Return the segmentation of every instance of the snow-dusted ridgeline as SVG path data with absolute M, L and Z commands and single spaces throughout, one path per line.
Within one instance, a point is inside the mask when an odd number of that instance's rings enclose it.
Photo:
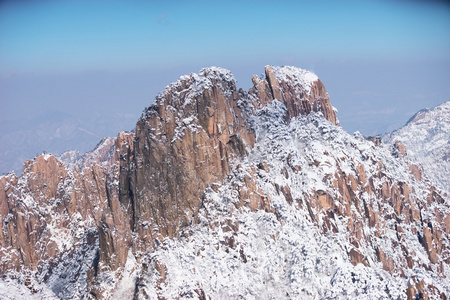
M 418 112 L 409 120 L 405 126 L 401 128 L 383 136 L 383 141 L 386 145 L 390 145 L 397 141 L 401 142 L 406 146 L 407 156 L 414 161 L 421 165 L 429 179 L 434 182 L 437 186 L 448 194 L 450 194 L 450 101 L 449 101 L 430 109 L 425 109 Z
M 450 211 L 448 196 L 434 192 L 433 182 L 419 180 L 411 171 L 411 159 L 395 156 L 389 147 L 378 147 L 357 133 L 350 135 L 337 126 L 338 122 L 323 85 L 314 74 L 294 67 L 266 67 L 266 74 L 257 80 L 251 92 L 236 91 L 234 78 L 228 70 L 212 67 L 184 76 L 169 86 L 143 114 L 139 122 L 148 125 L 150 118 L 161 127 L 141 127 L 141 141 L 164 142 L 170 145 L 180 143 L 186 134 L 191 137 L 201 134 L 215 138 L 228 138 L 224 125 L 213 118 L 206 129 L 198 124 L 200 116 L 191 113 L 202 97 L 210 97 L 212 88 L 224 100 L 226 112 L 232 112 L 236 128 L 250 126 L 248 131 L 230 131 L 234 134 L 249 133 L 247 140 L 255 139 L 254 145 L 246 144 L 245 155 L 231 156 L 228 175 L 207 185 L 199 200 L 199 208 L 190 221 L 180 222 L 181 228 L 171 237 L 155 234 L 153 239 L 142 233 L 152 226 L 153 233 L 164 227 L 150 217 L 141 219 L 128 234 L 124 225 L 134 221 L 129 204 L 151 200 L 138 191 L 128 203 L 119 186 L 150 179 L 133 177 L 132 170 L 145 167 L 144 160 L 132 161 L 138 151 L 148 151 L 149 142 L 140 149 L 133 149 L 137 144 L 134 135 L 123 133 L 116 139 L 106 139 L 89 155 L 69 154 L 68 160 L 74 167 L 66 172 L 55 158 L 49 155 L 28 164 L 30 168 L 39 162 L 44 168 L 50 163 L 60 174 L 55 198 L 35 197 L 28 184 L 37 178 L 32 171 L 18 179 L 14 188 L 14 177 L 0 177 L 2 183 L 20 210 L 16 217 L 1 218 L 4 226 L 23 216 L 40 216 L 44 229 L 34 228 L 33 235 L 42 230 L 40 237 L 55 249 L 56 257 L 43 262 L 34 270 L 19 265 L 20 271 L 7 272 L 0 280 L 0 295 L 6 299 L 60 298 L 67 299 L 99 298 L 110 299 L 179 299 L 355 299 L 406 299 L 426 294 L 433 297 L 450 293 L 448 260 L 449 252 Z M 1 246 L 2 253 L 17 254 L 16 249 Z M 39 189 L 47 194 L 47 183 L 40 183 Z M 70 208 L 76 199 L 83 207 Z M 74 165 L 86 167 L 80 175 Z M 167 118 L 159 113 L 169 112 L 172 119 Z M 248 116 L 244 123 L 237 117 Z M 92 209 L 87 216 L 83 215 L 87 208 Z M 3 255 L 2 263 L 10 259 Z
M 365 222 L 363 232 L 365 239 L 361 240 L 358 250 L 367 258 L 367 266 L 361 263 L 354 266 L 350 261 L 349 252 L 353 247 L 347 225 L 348 217 L 340 216 L 333 220 L 338 232 L 325 232 L 321 230 L 324 220 L 313 220 L 304 204 L 310 200 L 304 196 L 318 190 L 323 190 L 336 197 L 340 192 L 328 183 L 329 176 L 341 172 L 355 176 L 357 165 L 363 165 L 368 179 L 374 177 L 376 188 L 382 188 L 382 182 L 376 179 L 380 160 L 384 163 L 386 175 L 395 182 L 406 182 L 415 190 L 411 196 L 419 203 L 425 203 L 429 186 L 413 177 L 406 162 L 392 156 L 390 150 L 377 147 L 358 133 L 352 136 L 329 122 L 319 114 L 298 117 L 287 126 L 283 120 L 285 107 L 278 101 L 262 110 L 254 120 L 257 128 L 257 143 L 249 156 L 239 161 L 226 181 L 217 188 L 207 190 L 200 224 L 191 227 L 178 239 L 168 239 L 146 258 L 151 262 L 150 272 L 143 275 L 142 289 L 150 295 L 157 292 L 161 296 L 173 299 L 179 296 L 186 298 L 196 298 L 206 295 L 214 299 L 234 298 L 261 299 L 405 299 L 408 285 L 415 280 L 424 280 L 425 284 L 432 284 L 445 294 L 450 293 L 449 268 L 445 265 L 442 276 L 438 274 L 436 265 L 431 264 L 426 251 L 419 240 L 415 231 L 406 227 L 400 241 L 397 228 L 398 222 L 384 217 L 393 211 L 393 207 L 386 201 L 368 193 L 356 194 L 358 198 L 371 203 L 374 208 L 379 207 L 380 218 L 385 222 L 384 235 L 375 236 L 375 230 L 365 219 L 362 204 L 358 207 L 353 202 L 351 208 L 356 218 Z M 254 176 L 250 170 L 257 170 L 257 183 L 263 193 L 268 196 L 275 213 L 262 210 L 252 211 L 246 207 L 239 209 L 235 208 L 240 201 L 235 186 L 242 185 L 246 177 Z M 393 259 L 394 265 L 400 266 L 403 259 L 401 244 L 416 254 L 413 258 L 415 264 L 430 266 L 403 270 L 406 274 L 395 272 L 391 275 L 377 258 L 376 248 L 380 249 Z M 433 219 L 433 208 L 449 211 L 448 202 L 444 205 L 434 204 L 422 211 L 423 217 Z M 291 205 L 276 188 L 287 184 L 295 201 Z M 301 165 L 302 171 L 296 174 L 288 164 Z M 262 163 L 269 165 L 266 171 L 257 167 Z M 229 224 L 237 224 L 238 230 L 233 230 Z M 415 223 L 418 231 L 422 225 Z M 163 284 L 157 284 L 164 277 Z

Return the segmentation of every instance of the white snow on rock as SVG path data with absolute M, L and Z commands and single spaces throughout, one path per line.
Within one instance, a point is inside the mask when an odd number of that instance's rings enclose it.
M 6 277 L 0 279 L 0 299 L 5 300 L 40 300 L 44 299 L 49 300 L 55 300 L 60 299 L 44 284 L 39 284 L 29 276 L 27 284 L 25 286 L 26 278 L 20 274 L 16 275 L 20 278 L 16 278 L 13 279 Z
M 83 153 L 76 150 L 67 151 L 61 154 L 58 158 L 64 165 L 67 169 L 74 170 L 76 167 L 81 170 L 86 166 L 92 165 L 95 163 L 101 165 L 107 165 L 108 160 L 114 155 L 114 145 L 117 138 L 105 137 L 96 145 L 92 151 Z M 98 160 L 103 156 L 103 162 Z
M 444 103 L 431 109 L 425 109 L 418 112 L 409 120 L 405 126 L 389 134 L 383 135 L 383 143 L 389 146 L 398 141 L 406 145 L 407 157 L 414 161 L 424 169 L 425 173 L 437 186 L 448 194 L 450 194 L 450 100 Z
M 157 105 L 158 101 L 162 104 L 165 97 L 170 93 L 174 101 L 184 99 L 184 103 L 180 103 L 180 107 L 184 107 L 192 103 L 192 100 L 202 94 L 206 89 L 211 89 L 214 84 L 213 80 L 224 83 L 235 83 L 236 81 L 234 76 L 229 70 L 222 68 L 212 66 L 214 67 L 202 68 L 197 75 L 197 73 L 193 73 L 181 76 L 178 80 L 165 87 L 164 91 L 157 95 L 156 99 L 153 105 Z M 145 109 L 141 118 L 145 119 L 146 114 L 148 109 Z M 223 89 L 223 91 L 227 91 L 227 89 Z
M 136 283 L 137 278 L 138 280 L 138 275 L 140 271 L 140 268 L 136 261 L 136 260 L 130 248 L 128 253 L 127 260 L 123 271 L 121 280 L 118 282 L 117 287 L 114 292 L 111 299 L 123 300 L 126 299 L 132 299 L 135 291 Z
M 436 162 L 449 157 L 448 146 L 450 127 L 450 101 L 431 110 L 420 112 L 403 128 L 383 138 L 390 145 L 397 139 L 406 145 L 408 154 L 407 158 L 395 158 L 388 147 L 377 147 L 357 132 L 351 136 L 341 128 L 333 125 L 319 112 L 293 118 L 288 125 L 284 118 L 286 108 L 278 99 L 259 110 L 249 120 L 256 132 L 256 143 L 248 156 L 237 161 L 226 179 L 206 189 L 198 216 L 199 222 L 183 229 L 178 237 L 171 239 L 167 238 L 153 250 L 134 257 L 130 249 L 125 266 L 114 272 L 100 272 L 96 280 L 107 299 L 180 299 L 198 299 L 205 295 L 214 299 L 406 299 L 406 290 L 412 277 L 423 279 L 426 285 L 431 284 L 450 295 L 449 269 L 447 264 L 443 264 L 442 275 L 437 270 L 438 266 L 431 263 L 415 231 L 405 226 L 402 241 L 397 240 L 396 219 L 383 218 L 393 212 L 393 207 L 385 200 L 357 189 L 354 196 L 369 203 L 384 221 L 384 235 L 375 236 L 376 229 L 364 223 L 363 234 L 358 250 L 368 260 L 355 266 L 350 262 L 349 251 L 355 247 L 349 240 L 348 217 L 338 215 L 331 221 L 338 231 L 322 232 L 323 214 L 317 214 L 318 220 L 312 218 L 306 207 L 309 194 L 321 190 L 336 199 L 341 196 L 338 188 L 333 187 L 330 178 L 339 172 L 356 177 L 356 168 L 361 165 L 376 189 L 381 189 L 384 180 L 373 175 L 380 172 L 379 161 L 383 166 L 382 172 L 395 183 L 404 182 L 411 188 L 410 197 L 417 203 L 425 203 L 430 184 L 415 179 L 409 171 L 409 159 L 423 161 L 426 174 L 444 190 L 450 186 L 447 160 L 443 163 Z M 81 213 L 70 216 L 72 225 L 71 230 L 61 229 L 58 223 L 69 217 L 57 214 L 44 231 L 61 251 L 66 250 L 57 261 L 44 267 L 38 277 L 11 272 L 0 278 L 0 299 L 84 299 L 88 297 L 88 273 L 98 256 L 99 246 L 98 233 L 92 220 L 81 221 Z M 214 80 L 222 84 L 234 84 L 235 80 L 230 71 L 220 68 L 213 67 L 202 69 L 199 73 L 182 76 L 157 97 L 162 102 L 169 92 L 174 101 L 184 99 L 180 106 L 190 105 L 193 99 L 212 87 Z M 257 210 L 252 212 L 247 206 L 240 206 L 240 200 L 236 187 L 244 187 L 245 178 L 254 178 L 261 194 L 267 195 L 273 211 Z M 319 79 L 315 74 L 295 67 L 272 67 L 278 81 L 294 81 L 298 91 L 310 93 L 312 84 Z M 415 266 L 426 264 L 427 268 L 404 269 L 405 275 L 387 273 L 378 259 L 375 249 L 378 247 L 398 265 L 404 260 L 403 245 L 412 253 Z M 433 228 L 442 228 L 433 218 L 435 210 L 448 212 L 449 201 L 446 197 L 444 203 L 433 203 L 420 211 L 423 220 L 431 220 Z M 185 128 L 195 132 L 195 115 L 182 118 L 176 135 L 182 134 Z M 363 204 L 355 201 L 350 205 L 356 221 L 365 220 Z M 294 203 L 289 204 L 284 195 L 277 190 L 276 186 L 289 186 Z M 68 153 L 67 160 L 76 165 L 87 159 L 78 153 Z M 28 195 L 24 195 L 19 204 L 34 208 L 38 203 Z M 40 213 L 52 212 L 59 199 L 51 199 L 47 208 L 40 208 Z M 98 152 L 114 142 L 112 138 L 99 145 Z M 423 225 L 413 221 L 408 226 L 423 230 Z M 19 178 L 19 187 L 26 185 L 26 178 Z M 449 240 L 443 240 L 443 248 L 450 248 Z M 69 181 L 60 188 L 71 189 Z M 301 166 L 300 170 L 294 171 L 290 165 Z M 268 165 L 267 169 L 258 167 L 262 162 Z M 439 262 L 446 259 L 437 253 Z
M 311 91 L 311 87 L 313 83 L 319 80 L 318 76 L 311 72 L 297 67 L 289 66 L 281 66 L 283 67 L 275 66 L 271 66 L 272 70 L 274 73 L 278 81 L 282 82 L 281 81 L 293 83 L 296 87 L 301 86 L 306 93 L 310 95 Z
M 249 156 L 236 163 L 235 168 L 217 191 L 207 189 L 200 213 L 198 225 L 192 225 L 177 239 L 166 239 L 162 245 L 149 255 L 149 259 L 153 264 L 141 285 L 148 296 L 157 291 L 159 295 L 168 299 L 197 299 L 202 293 L 214 299 L 405 299 L 409 278 L 416 276 L 450 293 L 450 282 L 436 274 L 436 266 L 431 264 L 424 248 L 413 231 L 405 230 L 404 244 L 415 253 L 414 262 L 430 265 L 430 270 L 418 268 L 405 270 L 405 277 L 385 271 L 378 260 L 374 249 L 378 246 L 397 263 L 404 258 L 397 242 L 396 221 L 385 219 L 385 234 L 379 238 L 374 235 L 375 229 L 365 224 L 364 233 L 367 239 L 363 239 L 358 249 L 367 259 L 367 266 L 360 264 L 353 266 L 347 253 L 354 247 L 349 241 L 349 233 L 346 228 L 347 217 L 340 216 L 335 219 L 335 226 L 339 229 L 337 233 L 331 232 L 324 233 L 319 230 L 322 220 L 312 221 L 305 207 L 299 208 L 300 203 L 306 203 L 305 195 L 318 189 L 323 189 L 332 196 L 338 196 L 339 191 L 326 182 L 327 175 L 336 173 L 338 169 L 348 174 L 354 174 L 357 164 L 363 165 L 369 178 L 377 172 L 377 161 L 383 161 L 386 167 L 383 171 L 395 182 L 406 182 L 416 191 L 409 196 L 425 203 L 425 185 L 412 177 L 405 162 L 393 157 L 389 149 L 379 148 L 358 134 L 351 136 L 339 127 L 334 126 L 319 113 L 296 117 L 288 126 L 282 118 L 283 104 L 276 100 L 258 113 L 254 120 L 257 134 L 257 142 Z M 267 162 L 270 171 L 257 170 L 258 185 L 271 200 L 276 213 L 260 210 L 252 212 L 247 208 L 234 208 L 239 201 L 235 185 L 241 185 L 249 170 L 261 162 Z M 392 206 L 372 195 L 365 193 L 360 198 L 373 203 L 373 208 L 380 211 L 381 217 L 393 210 Z M 274 184 L 289 186 L 295 203 L 290 205 L 281 193 L 277 193 Z M 302 170 L 296 174 L 287 165 L 288 156 L 292 164 L 301 166 Z M 352 202 L 352 211 L 356 211 L 357 219 L 364 218 L 357 211 L 365 211 Z M 224 230 L 226 224 L 239 224 L 238 231 Z M 158 271 L 157 263 L 165 266 L 164 279 Z M 428 211 L 422 210 L 423 217 L 431 216 L 434 205 Z M 382 183 L 374 178 L 375 187 L 380 188 Z M 448 209 L 446 205 L 433 204 L 440 209 Z M 450 276 L 450 270 L 445 266 L 444 275 Z M 288 169 L 288 176 L 283 175 L 282 168 Z M 157 287 L 155 283 L 160 280 L 164 282 Z

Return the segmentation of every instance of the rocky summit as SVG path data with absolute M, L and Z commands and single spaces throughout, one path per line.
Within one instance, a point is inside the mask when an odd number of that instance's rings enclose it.
M 450 197 L 445 189 L 448 171 L 423 168 L 419 157 L 409 155 L 408 134 L 399 139 L 385 137 L 365 138 L 359 133 L 350 135 L 341 128 L 325 87 L 315 74 L 295 67 L 266 66 L 263 76 L 252 76 L 253 86 L 248 92 L 237 88 L 231 71 L 215 67 L 202 69 L 198 74 L 185 75 L 167 87 L 143 113 L 134 132 L 122 132 L 115 138 L 105 138 L 89 153 L 68 152 L 58 157 L 49 154 L 41 155 L 25 163 L 21 178 L 13 173 L 0 177 L 0 273 L 0 299 L 355 299 L 390 299 L 447 298 L 450 293 Z

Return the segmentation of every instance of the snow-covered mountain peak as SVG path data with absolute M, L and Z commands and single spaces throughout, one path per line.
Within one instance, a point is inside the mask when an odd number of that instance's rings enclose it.
M 407 161 L 392 156 L 388 149 L 378 147 L 358 134 L 350 135 L 341 128 L 330 123 L 319 112 L 293 118 L 289 124 L 284 121 L 284 114 L 287 109 L 282 102 L 275 100 L 255 113 L 256 142 L 253 150 L 233 167 L 225 180 L 206 188 L 197 224 L 186 229 L 179 239 L 165 239 L 160 247 L 152 253 L 149 263 L 154 265 L 142 285 L 143 294 L 157 293 L 168 298 L 175 298 L 179 295 L 201 299 L 202 293 L 214 299 L 236 298 L 257 299 L 351 299 L 361 297 L 365 299 L 403 299 L 423 293 L 416 285 L 438 286 L 434 296 L 448 292 L 448 282 L 436 276 L 435 262 L 439 259 L 436 255 L 439 242 L 432 242 L 430 226 L 437 232 L 447 226 L 435 220 L 434 211 L 448 213 L 448 206 L 433 200 L 430 207 L 425 209 L 430 186 L 414 178 Z M 160 278 L 163 269 L 163 282 L 156 291 L 154 282 Z
M 409 120 L 405 126 L 389 134 L 383 135 L 383 143 L 389 145 L 393 144 L 397 141 L 405 145 L 408 157 L 414 161 L 422 165 L 427 176 L 439 187 L 450 195 L 450 101 L 449 101 L 430 109 L 425 109 L 418 112 Z
M 254 86 L 247 92 L 236 89 L 234 78 L 228 70 L 214 67 L 202 69 L 199 73 L 182 76 L 163 91 L 137 122 L 135 133 L 120 133 L 117 138 L 103 140 L 94 151 L 81 157 L 76 153 L 69 153 L 68 162 L 75 165 L 70 171 L 57 158 L 44 156 L 29 163 L 21 178 L 11 175 L 0 177 L 0 289 L 0 298 L 10 299 L 3 289 L 43 298 L 84 299 L 239 299 L 397 299 L 444 296 L 449 293 L 450 221 L 449 196 L 437 189 L 415 161 L 407 156 L 393 155 L 390 147 L 383 147 L 365 139 L 358 132 L 351 136 L 340 127 L 324 86 L 312 73 L 297 68 L 267 66 L 263 77 L 253 77 Z M 420 125 L 413 129 L 434 133 L 443 131 Z M 425 124 L 441 124 L 437 116 Z M 428 120 L 425 114 L 420 120 Z
M 316 74 L 306 70 L 297 67 L 291 66 L 265 66 L 266 70 L 270 69 L 275 75 L 277 80 L 280 82 L 289 82 L 298 87 L 302 87 L 309 95 L 311 92 L 311 88 L 314 82 L 318 81 L 319 79 Z
M 231 71 L 224 68 L 213 66 L 209 67 L 203 68 L 199 71 L 199 76 L 204 76 L 210 79 L 220 79 L 222 80 L 235 82 L 236 81 L 234 76 Z
M 450 101 L 447 101 L 433 108 L 429 108 L 421 110 L 414 115 L 407 123 L 405 126 L 413 125 L 417 126 L 428 123 L 434 121 L 443 121 L 448 123 L 450 120 Z
M 149 107 L 145 109 L 141 117 L 141 120 L 146 119 L 149 114 L 163 106 L 170 109 L 186 111 L 185 117 L 190 117 L 192 114 L 192 110 L 196 103 L 196 99 L 208 91 L 212 92 L 213 88 L 220 89 L 225 96 L 229 97 L 236 91 L 235 78 L 233 74 L 228 70 L 223 68 L 213 66 L 211 67 L 203 68 L 197 73 L 192 73 L 180 76 L 178 80 L 165 87 L 164 91 L 158 94 L 153 102 Z

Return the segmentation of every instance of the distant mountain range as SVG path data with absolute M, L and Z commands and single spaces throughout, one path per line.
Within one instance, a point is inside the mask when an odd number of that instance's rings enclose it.
M 51 153 L 60 154 L 66 151 L 76 149 L 82 152 L 86 152 L 92 150 L 99 140 L 105 136 L 111 134 L 111 126 L 117 129 L 124 128 L 132 129 L 130 119 L 136 119 L 137 116 L 115 114 L 107 115 L 98 115 L 87 120 L 73 117 L 70 113 L 58 111 L 51 111 L 46 113 L 38 114 L 33 116 L 25 117 L 21 120 L 0 122 L 0 135 L 2 139 L 0 146 L 0 173 L 6 174 L 11 171 L 15 171 L 19 176 L 22 172 L 22 166 L 25 160 L 29 159 L 45 151 Z

